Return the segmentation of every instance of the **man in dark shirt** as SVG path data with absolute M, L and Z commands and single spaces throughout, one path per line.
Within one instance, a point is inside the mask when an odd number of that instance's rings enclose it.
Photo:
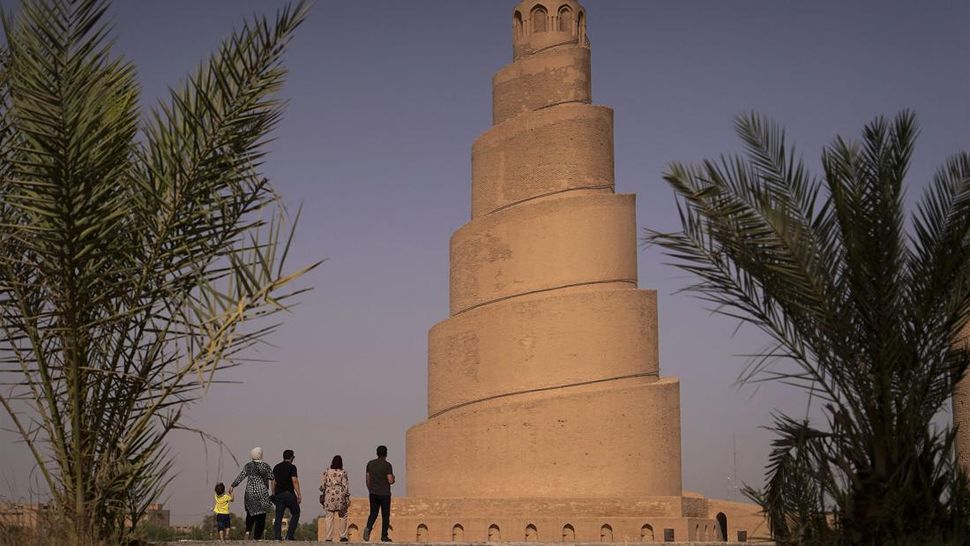
M 300 486 L 297 474 L 297 468 L 292 464 L 295 457 L 293 450 L 286 449 L 283 454 L 283 461 L 277 464 L 273 469 L 275 487 L 272 499 L 275 505 L 275 511 L 274 532 L 276 540 L 282 540 L 281 526 L 285 508 L 289 509 L 291 515 L 287 529 L 286 540 L 293 540 L 299 522 L 300 510 L 300 504 L 302 500 Z
M 369 541 L 371 532 L 377 517 L 378 510 L 380 510 L 382 518 L 382 525 L 381 542 L 392 542 L 388 535 L 390 515 L 391 493 L 390 487 L 395 481 L 391 464 L 386 461 L 387 453 L 387 447 L 382 445 L 377 447 L 377 458 L 368 462 L 366 469 L 366 482 L 369 492 L 370 512 L 363 535 L 364 541 Z

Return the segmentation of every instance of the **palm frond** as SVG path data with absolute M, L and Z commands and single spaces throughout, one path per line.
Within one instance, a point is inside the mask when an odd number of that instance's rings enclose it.
M 809 175 L 778 125 L 754 114 L 739 117 L 735 126 L 747 152 L 691 167 L 673 163 L 664 176 L 677 195 L 682 230 L 672 233 L 647 232 L 646 242 L 660 245 L 676 266 L 698 279 L 686 288 L 715 305 L 715 312 L 755 325 L 771 337 L 772 347 L 752 356 L 742 381 L 774 381 L 803 388 L 811 399 L 822 403 L 825 428 L 779 415 L 774 427 L 778 437 L 768 470 L 769 484 L 766 492 L 749 491 L 765 508 L 777 541 L 794 544 L 857 543 L 864 541 L 948 540 L 970 529 L 966 520 L 954 519 L 956 497 L 947 497 L 960 473 L 950 465 L 952 430 L 934 431 L 933 422 L 967 368 L 970 351 L 964 338 L 969 303 L 967 234 L 970 227 L 970 158 L 964 153 L 948 161 L 921 202 L 910 237 L 905 230 L 904 181 L 918 131 L 914 114 L 904 111 L 890 121 L 879 117 L 864 128 L 860 142 L 838 138 L 822 152 L 823 179 Z M 903 529 L 898 522 L 911 519 L 920 513 L 919 523 Z
M 0 399 L 47 481 L 57 507 L 71 523 L 76 540 L 119 541 L 126 535 L 125 516 L 135 522 L 168 483 L 172 460 L 164 440 L 178 427 L 182 408 L 203 394 L 218 370 L 239 365 L 241 352 L 262 341 L 278 324 L 248 326 L 286 309 L 303 290 L 291 285 L 320 262 L 290 272 L 286 259 L 296 225 L 286 231 L 285 209 L 261 170 L 267 140 L 283 112 L 283 103 L 275 97 L 285 78 L 282 56 L 293 32 L 307 16 L 307 3 L 281 9 L 273 21 L 254 17 L 223 43 L 222 48 L 142 121 L 133 66 L 113 53 L 107 0 L 26 0 L 16 18 L 3 16 L 7 48 L 0 53 L 0 371 L 21 377 Z M 34 417 L 22 418 L 20 407 L 27 407 Z

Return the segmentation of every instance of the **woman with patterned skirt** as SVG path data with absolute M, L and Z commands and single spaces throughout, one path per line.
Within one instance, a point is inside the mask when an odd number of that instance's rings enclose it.
M 273 505 L 270 499 L 270 492 L 273 482 L 273 475 L 271 467 L 262 460 L 263 453 L 261 447 L 255 447 L 250 453 L 252 460 L 246 464 L 229 489 L 229 494 L 246 477 L 247 483 L 244 500 L 246 515 L 246 538 L 261 539 L 264 534 L 266 513 Z

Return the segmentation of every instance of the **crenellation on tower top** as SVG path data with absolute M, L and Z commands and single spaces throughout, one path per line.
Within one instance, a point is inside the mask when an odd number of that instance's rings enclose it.
M 589 42 L 586 33 L 586 24 L 585 11 L 581 4 L 574 0 L 523 0 L 515 9 L 513 15 L 513 47 L 515 60 L 553 47 L 570 44 L 588 48 Z

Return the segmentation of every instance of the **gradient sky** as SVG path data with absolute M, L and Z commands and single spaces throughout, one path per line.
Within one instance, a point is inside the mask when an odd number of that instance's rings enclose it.
M 294 448 L 307 495 L 305 518 L 319 510 L 312 492 L 332 454 L 341 453 L 350 470 L 353 494 L 364 494 L 363 467 L 378 443 L 387 444 L 400 480 L 394 494 L 404 495 L 404 431 L 426 416 L 426 334 L 430 326 L 448 316 L 448 236 L 470 218 L 470 145 L 491 123 L 490 77 L 511 59 L 511 16 L 516 0 L 319 0 L 288 51 L 290 78 L 282 94 L 290 103 L 265 169 L 289 204 L 305 206 L 291 264 L 329 259 L 304 281 L 315 288 L 272 340 L 277 347 L 252 355 L 275 362 L 234 369 L 222 377 L 240 384 L 219 385 L 190 410 L 186 423 L 215 433 L 243 463 L 251 446 L 262 445 L 271 464 L 277 462 L 283 449 Z M 615 108 L 616 191 L 638 195 L 638 228 L 673 229 L 678 225 L 673 195 L 660 176 L 669 161 L 701 159 L 740 149 L 731 125 L 736 114 L 755 109 L 781 122 L 816 173 L 820 148 L 838 134 L 855 138 L 866 121 L 907 108 L 915 110 L 922 126 L 907 193 L 911 202 L 947 155 L 970 148 L 970 6 L 966 0 L 887 2 L 874 0 L 791 2 L 774 0 L 714 1 L 585 0 L 593 57 L 593 101 Z M 736 386 L 746 360 L 737 355 L 762 349 L 764 340 L 748 326 L 735 334 L 736 322 L 712 315 L 698 299 L 676 291 L 690 280 L 664 262 L 657 248 L 639 252 L 640 287 L 659 291 L 661 374 L 681 377 L 684 488 L 720 498 L 739 498 L 732 475 L 744 483 L 760 484 L 772 434 L 762 429 L 775 409 L 804 415 L 805 397 L 776 385 Z M 246 15 L 273 12 L 279 2 L 246 0 L 116 1 L 117 51 L 136 62 L 147 104 L 152 104 L 210 53 Z M 227 452 L 184 432 L 171 438 L 178 472 L 166 496 L 175 523 L 195 523 L 210 511 L 213 483 L 232 480 L 239 468 Z M 0 497 L 25 499 L 37 487 L 28 453 L 7 432 L 0 437 Z

